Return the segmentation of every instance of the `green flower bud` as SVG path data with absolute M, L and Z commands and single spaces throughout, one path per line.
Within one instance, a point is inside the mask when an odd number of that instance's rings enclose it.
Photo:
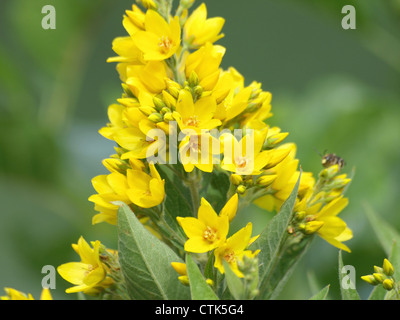
M 153 101 L 155 106 L 157 110 L 161 110 L 162 108 L 166 107 L 166 105 L 162 99 L 155 97 L 153 97 Z
M 199 80 L 198 76 L 195 71 L 192 71 L 188 80 L 188 85 L 191 87 L 195 87 L 199 85 Z
M 156 123 L 163 121 L 163 116 L 159 113 L 152 113 L 149 117 L 148 115 L 148 119 L 153 122 Z

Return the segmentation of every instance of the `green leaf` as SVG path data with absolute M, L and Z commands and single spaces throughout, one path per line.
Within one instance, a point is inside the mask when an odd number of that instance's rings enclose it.
M 328 285 L 325 287 L 319 292 L 310 298 L 310 300 L 326 300 L 327 296 L 329 292 L 330 285 Z
M 241 300 L 245 299 L 245 291 L 244 284 L 241 278 L 238 277 L 231 269 L 230 265 L 224 260 L 223 259 L 223 264 L 225 272 L 225 276 L 229 290 L 233 297 L 237 300 Z
M 144 227 L 126 204 L 120 203 L 118 214 L 119 259 L 121 267 L 126 283 L 129 296 L 133 299 L 138 300 L 145 300 L 149 299 L 156 300 L 180 300 L 189 299 L 189 290 L 179 282 L 177 274 L 171 265 L 171 262 L 183 262 L 172 249 L 158 239 L 147 230 Z
M 301 175 L 301 171 L 299 178 L 293 190 L 288 198 L 282 206 L 280 211 L 269 223 L 258 238 L 250 247 L 251 250 L 261 249 L 258 258 L 260 262 L 259 268 L 260 280 L 260 294 L 259 298 L 264 299 L 272 299 L 277 297 L 280 291 L 288 279 L 301 257 L 305 252 L 312 238 L 312 236 L 298 240 L 288 239 L 287 229 L 293 217 L 293 209 L 296 201 Z
M 197 265 L 190 254 L 187 254 L 186 257 L 187 274 L 188 274 L 190 286 L 190 289 L 192 300 L 219 300 L 217 296 L 209 285 L 206 281 L 202 274 Z
M 339 281 L 342 300 L 360 300 L 360 296 L 356 290 L 351 287 L 355 287 L 355 283 L 352 283 L 351 278 L 344 272 L 342 272 L 344 267 L 342 257 L 342 252 L 340 249 L 339 254 L 339 271 L 338 269 L 339 277 Z M 348 284 L 348 289 L 344 288 L 344 284 L 345 282 L 347 286 Z M 348 283 L 350 280 L 350 284 Z
M 368 204 L 364 204 L 365 212 L 370 223 L 381 245 L 387 256 L 389 256 L 391 253 L 393 242 L 400 243 L 400 234 L 390 225 L 380 217 L 376 213 Z

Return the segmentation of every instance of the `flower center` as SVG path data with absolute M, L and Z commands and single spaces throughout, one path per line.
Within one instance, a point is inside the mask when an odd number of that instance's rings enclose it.
M 159 41 L 158 45 L 163 53 L 168 53 L 170 50 L 172 46 L 172 41 L 166 36 L 162 36 L 159 40 Z
M 185 121 L 185 125 L 188 126 L 193 126 L 197 127 L 199 123 L 199 120 L 198 120 L 196 115 L 190 117 Z
M 228 263 L 234 263 L 235 261 L 236 260 L 234 251 L 230 250 L 225 253 L 224 258 Z
M 235 160 L 235 162 L 238 168 L 242 168 L 241 169 L 246 167 L 248 161 L 247 157 L 237 157 Z
M 206 230 L 203 233 L 203 238 L 209 242 L 211 242 L 211 243 L 215 241 L 217 237 L 217 232 L 213 229 L 211 227 L 207 226 Z
M 151 196 L 152 195 L 150 190 L 147 190 L 143 192 L 143 195 L 146 196 Z

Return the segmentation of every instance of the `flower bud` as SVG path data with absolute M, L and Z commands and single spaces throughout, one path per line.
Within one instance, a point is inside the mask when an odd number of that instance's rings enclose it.
M 158 111 L 153 108 L 148 106 L 143 106 L 145 107 L 139 107 L 139 109 L 144 115 L 149 116 L 153 113 L 155 113 Z
M 240 194 L 244 194 L 245 193 L 247 188 L 243 185 L 239 185 L 237 188 L 237 192 Z
M 160 112 L 163 116 L 164 115 L 167 113 L 171 113 L 171 109 L 170 109 L 167 107 L 163 107 Z
M 298 211 L 300 212 L 296 212 L 295 215 L 296 220 L 300 221 L 304 219 L 306 215 L 306 212 L 304 211 Z
M 189 77 L 188 81 L 188 85 L 191 87 L 195 87 L 199 85 L 199 80 L 198 76 L 195 71 L 192 71 Z
M 165 113 L 164 116 L 164 121 L 167 122 L 173 121 L 175 120 L 172 113 L 170 111 L 169 113 Z
M 377 273 L 383 273 L 383 268 L 376 266 L 372 267 L 374 268 L 374 272 Z
M 388 291 L 392 290 L 394 287 L 394 281 L 391 279 L 385 279 L 382 284 L 384 288 Z
M 178 279 L 183 285 L 188 286 L 189 286 L 189 280 L 188 276 L 184 275 L 183 276 L 179 276 Z
M 394 268 L 392 264 L 386 259 L 384 259 L 383 266 L 383 270 L 384 274 L 388 276 L 392 276 L 394 273 Z
M 385 280 L 384 276 L 380 273 L 373 273 L 373 277 L 380 283 L 381 283 Z
M 202 87 L 198 85 L 199 86 L 194 87 L 194 93 L 196 97 L 201 97 L 204 91 L 203 87 Z
M 235 174 L 231 174 L 230 179 L 231 183 L 234 185 L 240 185 L 243 181 L 242 176 L 240 175 Z
M 163 121 L 163 116 L 159 113 L 152 113 L 149 117 L 148 115 L 148 119 L 153 122 L 156 123 Z
M 376 280 L 374 276 L 370 275 L 364 275 L 366 276 L 362 276 L 361 279 L 374 286 L 378 285 L 379 283 L 380 282 Z
M 153 97 L 153 101 L 156 109 L 159 110 L 160 110 L 165 107 L 166 107 L 166 105 L 162 99 L 155 97 Z
M 275 180 L 277 176 L 278 175 L 265 175 L 260 177 L 259 177 L 256 182 L 258 184 L 267 187 L 272 184 Z
M 310 221 L 305 224 L 304 233 L 309 235 L 314 233 L 318 231 L 324 224 L 324 222 L 322 221 Z

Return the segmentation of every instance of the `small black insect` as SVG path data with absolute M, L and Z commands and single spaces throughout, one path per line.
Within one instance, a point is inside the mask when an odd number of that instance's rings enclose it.
M 321 162 L 324 167 L 326 168 L 330 167 L 334 165 L 338 165 L 339 166 L 339 170 L 343 168 L 345 164 L 345 161 L 340 157 L 333 153 L 329 154 L 325 154 L 322 158 Z
M 334 165 L 338 165 L 339 169 L 339 170 L 343 168 L 345 164 L 345 163 L 344 159 L 340 157 L 333 153 L 328 153 L 325 150 L 324 155 L 322 155 L 318 152 L 322 159 L 321 160 L 322 165 L 326 168 L 330 167 Z

